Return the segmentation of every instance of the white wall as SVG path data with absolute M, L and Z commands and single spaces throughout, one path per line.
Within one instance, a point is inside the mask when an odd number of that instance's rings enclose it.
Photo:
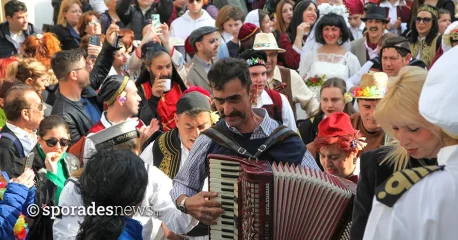
M 31 22 L 36 28 L 41 29 L 43 24 L 53 24 L 52 20 L 53 12 L 53 8 L 51 4 L 51 0 L 21 0 L 26 3 L 28 11 L 29 18 L 29 22 Z

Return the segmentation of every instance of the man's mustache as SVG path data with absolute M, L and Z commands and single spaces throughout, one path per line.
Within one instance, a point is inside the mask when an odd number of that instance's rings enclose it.
M 246 117 L 245 114 L 244 114 L 241 112 L 237 110 L 232 111 L 229 115 L 225 115 L 224 113 L 224 109 L 222 109 L 220 116 L 221 114 L 221 118 L 226 119 L 224 118 L 231 117 L 239 117 L 244 118 Z
M 380 29 L 377 27 L 372 27 L 368 29 L 371 31 L 377 31 Z

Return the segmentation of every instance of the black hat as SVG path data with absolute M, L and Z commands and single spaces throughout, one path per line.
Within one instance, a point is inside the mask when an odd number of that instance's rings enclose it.
M 105 103 L 109 106 L 115 102 L 116 98 L 117 97 L 121 95 L 124 91 L 129 81 L 129 77 L 121 75 L 113 75 L 107 77 L 102 84 L 102 85 L 98 94 Z
M 387 18 L 386 17 L 386 9 L 383 7 L 375 6 L 373 7 L 369 7 L 364 18 L 360 18 L 364 21 L 366 21 L 369 19 L 381 20 L 382 21 L 386 23 L 388 22 Z
M 137 129 L 138 121 L 134 119 L 130 119 L 123 122 L 116 124 L 105 129 L 101 131 L 87 137 L 87 138 L 91 140 L 95 147 L 97 151 L 101 149 L 109 148 L 139 137 L 139 133 Z
M 169 52 L 161 45 L 162 44 L 155 42 L 151 41 L 142 45 L 141 50 L 142 51 L 141 56 L 141 57 L 143 60 L 146 55 L 146 54 L 150 52 L 150 53 L 158 51 L 163 51 L 167 53 Z
M 197 51 L 195 47 L 195 43 L 199 41 L 199 39 L 208 34 L 218 31 L 219 29 L 215 27 L 208 26 L 204 26 L 194 30 L 195 31 L 191 32 L 190 37 L 189 35 L 191 45 L 193 46 L 196 51 Z
M 260 50 L 255 50 L 249 49 L 239 54 L 238 58 L 244 59 L 248 63 L 249 67 L 257 66 L 259 65 L 266 66 L 267 58 L 267 56 L 265 52 Z
M 192 91 L 185 94 L 179 99 L 176 105 L 176 114 L 180 114 L 184 112 L 188 111 L 194 108 L 197 108 L 207 110 L 209 113 L 211 110 L 210 102 L 208 96 L 207 96 L 200 92 L 196 91 Z

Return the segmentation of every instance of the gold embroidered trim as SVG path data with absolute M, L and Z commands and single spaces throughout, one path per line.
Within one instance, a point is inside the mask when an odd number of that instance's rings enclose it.
M 417 13 L 419 13 L 421 11 L 425 11 L 430 12 L 437 20 L 438 18 L 438 11 L 432 7 L 428 5 L 421 5 L 418 10 Z
M 113 96 L 111 96 L 111 98 L 107 101 L 106 102 L 108 106 L 112 104 L 116 99 L 116 97 L 118 97 L 125 89 L 129 80 L 129 77 L 125 76 L 123 81 L 122 83 Z
M 432 42 L 431 45 L 428 45 L 425 38 L 416 42 L 417 43 L 411 44 L 411 46 L 412 58 L 416 58 L 418 54 L 419 51 L 420 53 L 420 60 L 424 62 L 429 67 L 435 55 L 436 51 L 436 46 L 437 40 L 439 36 L 436 36 Z
M 159 137 L 158 142 L 159 140 L 159 148 L 163 155 L 163 158 L 159 167 L 159 169 L 172 179 L 176 176 L 180 167 L 181 157 L 180 150 L 176 148 L 173 144 L 173 134 L 176 129 L 167 132 Z

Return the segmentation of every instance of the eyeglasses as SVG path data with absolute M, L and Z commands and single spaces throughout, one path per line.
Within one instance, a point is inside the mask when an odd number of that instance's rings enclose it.
M 44 107 L 44 103 L 42 102 L 38 105 L 37 110 L 39 111 L 43 111 Z M 25 108 L 28 109 L 33 109 L 31 108 Z
M 195 2 L 200 3 L 203 1 L 201 0 L 188 0 L 189 3 L 192 4 Z
M 217 38 L 213 38 L 209 40 L 210 45 L 211 44 L 215 44 L 214 43 L 219 41 L 219 39 Z
M 86 63 L 84 67 L 76 68 L 72 70 L 69 71 L 68 74 L 72 72 L 73 71 L 78 71 L 84 69 L 89 72 L 90 66 L 87 64 Z
M 433 19 L 431 18 L 426 17 L 424 18 L 418 17 L 414 20 L 418 23 L 419 23 L 423 21 L 423 23 L 427 24 L 431 22 Z
M 97 20 L 93 20 L 89 22 L 88 21 L 87 25 L 92 26 L 98 25 L 100 22 Z
M 47 146 L 50 147 L 54 147 L 59 143 L 61 147 L 65 147 L 69 145 L 70 141 L 71 140 L 63 138 L 59 140 L 55 138 L 51 138 L 47 140 L 43 139 L 46 143 Z

